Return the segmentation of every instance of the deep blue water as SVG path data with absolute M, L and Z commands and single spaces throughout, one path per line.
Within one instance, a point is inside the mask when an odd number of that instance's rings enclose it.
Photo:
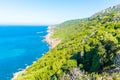
M 47 34 L 46 30 L 47 32 L 47 26 L 13 26 L 15 27 L 11 26 L 0 26 L 0 80 L 9 80 L 13 77 L 13 73 L 20 71 L 20 70 L 25 68 L 27 66 L 32 64 L 32 62 L 41 57 L 43 53 L 45 53 L 49 50 L 48 45 L 46 42 L 43 42 L 43 37 Z

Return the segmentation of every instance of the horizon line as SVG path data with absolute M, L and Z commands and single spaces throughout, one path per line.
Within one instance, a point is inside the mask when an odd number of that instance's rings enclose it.
M 35 25 L 31 24 L 33 25 L 29 24 L 6 24 L 8 25 L 4 24 L 0 24 L 0 28 L 2 26 L 50 26 L 46 24 L 47 25 Z

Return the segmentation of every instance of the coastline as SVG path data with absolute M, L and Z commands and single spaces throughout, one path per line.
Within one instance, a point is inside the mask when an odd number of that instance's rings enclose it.
M 45 37 L 45 41 L 49 44 L 50 48 L 49 46 L 50 49 L 53 48 L 58 45 L 61 41 L 61 40 L 56 38 L 52 38 L 54 32 L 53 28 L 54 30 L 55 26 L 48 26 L 48 30 L 47 31 L 48 33 Z
M 48 26 L 47 32 L 48 34 L 43 38 L 45 38 L 44 41 L 46 41 L 49 45 L 50 50 L 52 48 L 53 48 L 61 42 L 61 40 L 59 39 L 53 39 L 52 36 L 54 32 L 53 30 L 55 26 Z M 20 76 L 24 74 L 26 70 L 29 66 L 26 67 L 26 68 L 20 71 L 13 73 L 13 76 L 11 80 L 15 80 L 18 76 Z M 34 60 L 33 64 L 35 62 Z
M 19 76 L 20 76 L 24 74 L 26 70 L 29 66 L 26 67 L 26 68 L 20 71 L 13 73 L 13 78 L 10 80 L 14 80 Z

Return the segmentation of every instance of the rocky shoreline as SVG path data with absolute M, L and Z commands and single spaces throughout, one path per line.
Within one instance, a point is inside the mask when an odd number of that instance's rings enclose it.
M 48 44 L 49 42 L 50 48 L 53 48 L 61 42 L 61 40 L 56 38 L 52 38 L 52 36 L 54 32 L 54 30 L 52 30 L 56 27 L 54 26 L 48 26 L 48 31 L 47 29 L 48 34 L 45 36 L 45 40 Z
M 45 36 L 45 40 L 43 41 L 45 41 L 49 44 L 50 48 L 49 46 L 50 49 L 53 48 L 61 42 L 61 40 L 59 39 L 53 39 L 52 36 L 54 32 L 53 30 L 54 26 L 48 26 L 48 31 L 47 29 L 48 34 Z M 26 67 L 26 68 L 20 71 L 13 74 L 13 78 L 10 80 L 15 80 L 18 76 L 23 75 L 25 71 L 29 66 Z
M 13 74 L 13 78 L 10 80 L 15 80 L 18 76 L 22 75 L 26 72 L 25 71 L 29 66 L 26 67 L 26 68 L 20 71 Z

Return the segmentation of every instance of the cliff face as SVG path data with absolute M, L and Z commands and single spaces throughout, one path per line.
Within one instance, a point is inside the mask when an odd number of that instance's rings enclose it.
M 52 37 L 61 39 L 61 41 L 57 46 L 53 48 L 41 58 L 33 64 L 27 69 L 26 69 L 25 73 L 21 75 L 17 78 L 14 80 L 64 80 L 74 78 L 74 80 L 80 79 L 81 80 L 87 79 L 91 80 L 95 79 L 99 80 L 106 79 L 116 79 L 114 80 L 120 79 L 120 73 L 110 72 L 110 70 L 116 70 L 115 67 L 113 60 L 114 60 L 119 63 L 119 61 L 115 60 L 115 59 L 116 55 L 119 55 L 120 45 L 120 5 L 116 5 L 118 6 L 111 7 L 102 11 L 97 13 L 90 17 L 85 19 L 72 20 L 55 26 L 58 26 L 54 28 L 54 33 Z

